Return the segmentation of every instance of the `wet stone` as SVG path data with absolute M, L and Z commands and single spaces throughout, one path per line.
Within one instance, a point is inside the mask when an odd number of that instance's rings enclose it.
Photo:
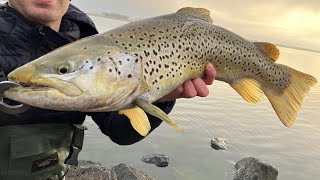
M 154 180 L 154 178 L 147 174 L 142 171 L 136 169 L 127 165 L 122 163 L 116 166 L 112 167 L 112 169 L 111 170 L 104 167 L 99 163 L 90 161 L 86 161 L 80 160 L 79 162 L 79 166 L 71 166 L 66 176 L 66 180 Z
M 211 147 L 216 150 L 227 150 L 226 144 L 225 144 L 224 140 L 223 140 L 220 138 L 215 138 L 211 140 Z
M 154 164 L 158 167 L 167 167 L 169 164 L 169 157 L 165 155 L 161 154 L 155 154 L 151 155 L 146 155 L 141 158 L 141 161 L 147 163 Z
M 110 170 L 115 173 L 117 178 L 115 179 L 118 180 L 154 180 L 156 179 L 142 171 L 136 169 L 125 164 L 122 163 L 114 167 Z
M 248 157 L 241 160 L 237 162 L 234 166 L 236 172 L 234 177 L 233 180 L 244 180 L 242 179 L 249 180 L 276 180 L 278 175 L 278 170 L 273 167 L 272 166 L 260 161 L 261 160 L 252 157 Z

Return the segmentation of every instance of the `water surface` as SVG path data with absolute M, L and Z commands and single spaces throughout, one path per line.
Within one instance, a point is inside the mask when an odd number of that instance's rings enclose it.
M 175 179 L 179 180 L 208 179 L 233 179 L 233 165 L 241 159 L 250 156 L 255 157 L 273 166 L 279 170 L 278 179 L 287 180 L 315 179 L 320 176 L 320 89 L 319 83 L 313 88 L 305 99 L 302 108 L 299 112 L 295 125 L 291 128 L 287 128 L 281 123 L 266 97 L 257 105 L 248 104 L 226 83 L 216 81 L 210 88 L 210 95 L 205 98 L 195 98 L 187 100 L 179 100 L 170 115 L 179 125 L 185 129 L 184 133 L 179 133 L 164 123 L 149 136 L 142 141 L 130 146 L 120 146 L 114 143 L 107 137 L 103 135 L 93 121 L 89 117 L 85 124 L 90 128 L 86 133 L 83 151 L 79 159 L 88 159 L 100 162 L 109 168 L 120 163 L 125 163 L 145 171 L 157 179 Z M 320 54 L 316 53 L 280 47 L 281 54 L 278 63 L 284 64 L 312 75 L 320 81 Z M 170 165 L 164 169 L 139 161 L 142 156 L 155 153 L 162 153 L 168 155 L 170 159 Z M 210 140 L 215 137 L 221 137 L 227 142 L 228 151 L 215 151 L 210 146 Z M 93 18 L 101 31 L 123 24 L 119 21 L 105 21 L 100 18 Z

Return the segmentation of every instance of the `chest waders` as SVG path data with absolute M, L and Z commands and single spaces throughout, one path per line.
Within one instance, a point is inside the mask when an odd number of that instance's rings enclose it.
M 68 164 L 73 165 L 77 165 L 77 158 L 80 151 L 82 149 L 84 133 L 84 126 L 80 125 L 64 124 L 33 124 L 31 125 L 19 125 L 0 127 L 0 180 L 55 180 L 62 179 L 68 169 Z

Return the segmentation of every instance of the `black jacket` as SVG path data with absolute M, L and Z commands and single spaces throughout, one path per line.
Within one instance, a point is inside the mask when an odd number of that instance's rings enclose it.
M 18 67 L 35 59 L 61 46 L 81 38 L 89 36 L 98 33 L 91 19 L 84 13 L 79 10 L 75 6 L 71 5 L 62 20 L 62 24 L 58 33 L 47 27 L 28 20 L 12 8 L 7 5 L 0 5 L 0 67 L 6 75 Z M 27 112 L 17 115 L 11 115 L 0 112 L 0 126 L 19 125 L 42 123 L 83 123 L 86 115 L 90 115 L 99 127 L 103 133 L 107 135 L 115 142 L 122 145 L 135 143 L 143 138 L 132 127 L 127 117 L 120 115 L 116 112 L 98 113 L 68 112 L 57 111 L 34 108 L 30 108 Z M 174 101 L 157 105 L 167 113 L 170 112 L 174 104 Z M 149 116 L 150 122 L 153 129 L 160 125 L 161 121 L 155 117 Z

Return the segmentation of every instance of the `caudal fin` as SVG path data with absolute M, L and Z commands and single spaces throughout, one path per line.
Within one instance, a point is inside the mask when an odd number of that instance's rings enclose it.
M 290 69 L 291 76 L 290 83 L 287 88 L 280 92 L 277 90 L 266 87 L 263 89 L 265 94 L 268 98 L 277 114 L 280 119 L 285 126 L 290 127 L 294 124 L 295 120 L 296 120 L 297 112 L 301 107 L 302 102 L 305 96 L 308 92 L 312 86 L 313 86 L 317 83 L 317 79 L 312 76 L 293 69 L 288 67 L 285 67 Z

